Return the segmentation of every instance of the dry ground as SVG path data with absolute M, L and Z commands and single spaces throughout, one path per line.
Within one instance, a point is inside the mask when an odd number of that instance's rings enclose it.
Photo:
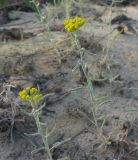
M 0 85 L 1 91 L 5 85 L 12 85 L 10 95 L 6 95 L 11 98 L 8 102 L 1 99 L 0 106 L 0 160 L 41 160 L 45 159 L 45 153 L 41 152 L 32 156 L 30 152 L 36 147 L 40 145 L 39 139 L 30 139 L 23 134 L 26 132 L 32 132 L 36 129 L 33 120 L 27 118 L 22 114 L 17 112 L 14 116 L 10 113 L 14 105 L 19 111 L 19 106 L 16 106 L 14 101 L 19 99 L 17 95 L 19 90 L 26 86 L 39 86 L 43 94 L 52 92 L 52 95 L 46 99 L 47 107 L 43 112 L 42 116 L 42 120 L 49 123 L 51 128 L 56 123 L 56 130 L 50 140 L 50 144 L 57 141 L 72 137 L 71 141 L 53 151 L 53 158 L 55 159 L 66 156 L 71 160 L 138 160 L 138 120 L 137 116 L 138 104 L 138 27 L 138 6 L 117 7 L 113 8 L 113 19 L 119 15 L 124 15 L 129 19 L 113 22 L 112 26 L 115 30 L 108 35 L 109 29 L 108 23 L 109 16 L 107 7 L 89 3 L 81 5 L 82 10 L 74 6 L 72 13 L 73 17 L 78 12 L 88 18 L 88 23 L 80 30 L 80 37 L 81 45 L 86 48 L 85 58 L 86 58 L 88 67 L 93 76 L 93 81 L 96 98 L 106 97 L 99 110 L 99 114 L 107 115 L 108 117 L 104 129 L 104 134 L 110 137 L 112 143 L 107 147 L 103 146 L 100 138 L 97 134 L 93 126 L 79 113 L 79 109 L 88 115 L 89 106 L 88 102 L 82 99 L 83 96 L 87 97 L 87 93 L 81 90 L 76 92 L 69 92 L 74 88 L 82 84 L 81 78 L 78 71 L 71 72 L 78 59 L 77 52 L 70 42 L 70 36 L 64 31 L 63 24 L 64 16 L 60 10 L 55 14 L 58 15 L 50 23 L 52 43 L 48 42 L 47 38 L 48 36 L 47 29 L 45 24 L 40 24 L 33 12 L 13 11 L 8 12 L 12 20 L 6 24 L 0 25 L 0 37 L 1 41 L 0 48 Z M 111 62 L 111 72 L 107 74 L 105 71 L 105 65 L 102 61 L 104 55 L 103 51 L 110 36 L 110 42 L 117 34 L 110 51 L 111 58 L 114 62 Z M 124 28 L 124 34 L 118 34 L 119 22 Z M 98 81 L 101 77 L 105 80 Z M 19 35 L 23 32 L 23 38 Z M 14 127 L 11 129 L 11 122 Z M 10 142 L 12 138 L 13 143 Z

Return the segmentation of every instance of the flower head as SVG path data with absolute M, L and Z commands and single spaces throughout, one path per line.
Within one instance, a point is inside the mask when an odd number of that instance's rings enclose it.
M 41 99 L 43 95 L 41 94 L 40 93 L 38 89 L 37 88 L 33 88 L 27 87 L 26 88 L 19 92 L 19 95 L 23 100 L 28 101 L 32 101 L 37 102 Z
M 33 100 L 37 102 L 38 101 L 41 99 L 42 95 L 43 94 L 35 94 L 37 95 L 33 96 Z
M 76 16 L 75 18 L 67 19 L 64 20 L 65 29 L 69 32 L 72 32 L 78 29 L 86 23 L 87 19 L 79 17 Z

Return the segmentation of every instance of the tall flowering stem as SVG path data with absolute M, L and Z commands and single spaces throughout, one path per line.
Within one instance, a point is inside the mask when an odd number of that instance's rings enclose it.
M 32 108 L 32 111 L 28 113 L 27 111 L 26 114 L 33 117 L 35 121 L 37 128 L 37 133 L 31 134 L 25 134 L 28 136 L 40 136 L 43 143 L 43 146 L 31 152 L 34 153 L 35 153 L 41 150 L 45 150 L 46 151 L 48 156 L 48 160 L 53 160 L 52 155 L 52 151 L 56 148 L 65 143 L 66 143 L 72 139 L 70 138 L 68 138 L 60 142 L 54 143 L 50 148 L 49 142 L 49 138 L 53 132 L 55 128 L 54 126 L 50 132 L 48 128 L 49 127 L 43 128 L 42 126 L 42 122 L 40 120 L 41 113 L 42 109 L 47 105 L 41 103 L 41 100 L 43 96 L 37 88 L 32 88 L 28 87 L 19 92 L 19 97 L 23 100 L 29 102 Z
M 92 123 L 95 125 L 98 130 L 99 130 L 99 127 L 98 126 L 96 114 L 97 110 L 96 106 L 94 93 L 93 89 L 92 78 L 88 71 L 87 71 L 85 59 L 84 60 L 85 49 L 81 47 L 78 36 L 78 30 L 88 21 L 85 18 L 77 17 L 69 19 L 65 19 L 64 23 L 65 27 L 66 30 L 71 33 L 72 36 L 75 44 L 79 52 L 80 57 L 79 64 L 75 65 L 78 67 L 82 67 L 81 68 L 85 76 L 87 84 L 86 85 L 87 90 L 88 88 L 89 97 L 90 95 L 90 100 L 91 108 L 90 108 L 92 113 L 93 119 Z
M 92 81 L 92 77 L 87 70 L 85 60 L 84 58 L 85 50 L 83 47 L 82 49 L 79 41 L 77 32 L 72 33 L 74 34 L 74 41 L 78 50 L 79 50 L 80 59 L 80 63 L 79 65 L 81 68 L 85 76 L 87 84 L 86 83 L 86 87 L 87 87 L 90 98 L 90 102 L 91 106 L 90 108 L 92 112 L 93 119 L 93 123 L 94 123 L 97 129 L 98 129 L 98 125 L 96 115 L 96 106 L 94 93 Z
M 40 136 L 42 140 L 44 146 L 41 148 L 35 150 L 31 153 L 35 152 L 34 153 L 42 149 L 45 149 L 47 152 L 49 160 L 53 160 L 52 157 L 48 141 L 49 134 L 50 135 L 46 126 L 45 131 L 44 133 L 44 129 L 42 127 L 41 120 L 40 122 L 41 111 L 45 106 L 45 104 L 41 105 L 39 105 L 41 99 L 43 95 L 41 94 L 37 88 L 32 88 L 28 87 L 23 90 L 19 92 L 19 95 L 22 100 L 27 101 L 31 104 L 32 109 L 31 113 L 28 113 L 28 115 L 33 117 L 35 121 L 37 128 L 37 133 L 33 134 L 33 136 L 36 135 L 36 136 Z

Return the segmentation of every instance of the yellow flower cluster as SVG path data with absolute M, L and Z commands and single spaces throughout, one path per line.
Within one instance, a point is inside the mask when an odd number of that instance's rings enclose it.
M 19 92 L 19 95 L 23 100 L 28 101 L 33 101 L 37 102 L 38 101 L 42 98 L 42 94 L 40 94 L 39 90 L 36 88 L 32 88 L 28 87 L 23 90 Z
M 85 24 L 87 20 L 84 18 L 78 17 L 76 16 L 75 18 L 67 19 L 64 20 L 65 29 L 70 32 L 72 32 L 78 29 Z

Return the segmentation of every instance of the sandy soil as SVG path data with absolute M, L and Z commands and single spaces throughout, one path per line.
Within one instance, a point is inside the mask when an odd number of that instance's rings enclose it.
M 71 137 L 71 141 L 54 150 L 53 153 L 53 159 L 57 160 L 59 158 L 67 156 L 69 160 L 138 160 L 138 120 L 137 116 L 138 104 L 138 15 L 138 6 L 114 7 L 112 18 L 113 19 L 119 15 L 124 15 L 129 19 L 123 20 L 118 25 L 118 20 L 112 24 L 113 32 L 109 34 L 109 27 L 108 23 L 109 15 L 107 7 L 89 3 L 81 5 L 82 11 L 77 8 L 73 8 L 72 14 L 83 13 L 84 16 L 88 18 L 88 23 L 80 30 L 80 41 L 82 46 L 86 48 L 86 52 L 85 56 L 89 70 L 93 76 L 93 81 L 96 98 L 105 97 L 104 102 L 99 109 L 99 114 L 108 115 L 104 128 L 104 132 L 105 136 L 110 136 L 111 144 L 108 146 L 103 145 L 101 138 L 97 133 L 93 125 L 84 117 L 80 113 L 80 111 L 89 115 L 89 103 L 81 98 L 87 96 L 87 92 L 82 90 L 75 92 L 71 92 L 71 90 L 82 84 L 81 77 L 79 71 L 71 72 L 78 59 L 76 48 L 72 47 L 69 34 L 64 31 L 63 22 L 64 17 L 61 10 L 57 11 L 58 16 L 51 20 L 50 26 L 51 30 L 52 44 L 47 40 L 48 34 L 46 24 L 40 24 L 33 12 L 10 11 L 9 15 L 12 20 L 8 23 L 0 26 L 0 37 L 1 41 L 0 48 L 0 86 L 1 92 L 4 85 L 12 85 L 16 87 L 11 87 L 11 91 L 9 95 L 10 99 L 6 100 L 1 98 L 0 105 L 0 160 L 31 160 L 46 159 L 46 153 L 43 151 L 31 156 L 31 151 L 42 144 L 38 139 L 29 138 L 23 134 L 33 132 L 36 128 L 33 120 L 28 118 L 20 112 L 19 114 L 20 107 L 13 102 L 19 100 L 17 95 L 19 90 L 26 86 L 39 86 L 43 93 L 53 93 L 46 100 L 47 108 L 43 110 L 42 116 L 42 120 L 48 123 L 50 129 L 56 123 L 56 128 L 49 142 L 51 145 L 55 142 Z M 111 73 L 106 73 L 104 63 L 102 63 L 104 55 L 103 51 L 110 36 L 110 42 L 114 41 L 110 50 L 111 64 Z M 122 26 L 124 30 L 124 34 L 119 34 L 118 26 Z M 17 107 L 15 115 L 12 114 L 13 106 Z M 101 74 L 105 80 L 100 82 L 98 80 Z M 23 37 L 19 35 L 23 32 Z M 22 102 L 19 103 L 24 106 Z

